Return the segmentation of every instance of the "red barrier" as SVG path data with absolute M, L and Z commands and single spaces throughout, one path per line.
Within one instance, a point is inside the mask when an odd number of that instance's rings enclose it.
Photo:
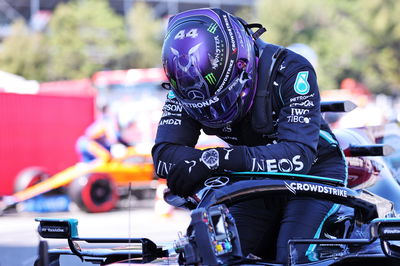
M 75 149 L 75 141 L 82 134 L 85 129 L 94 119 L 94 96 L 89 96 L 81 97 L 75 96 L 26 95 L 7 93 L 0 93 L 0 195 L 7 195 L 12 193 L 14 180 L 17 174 L 26 167 L 39 166 L 48 169 L 51 173 L 55 173 L 77 162 L 78 158 Z

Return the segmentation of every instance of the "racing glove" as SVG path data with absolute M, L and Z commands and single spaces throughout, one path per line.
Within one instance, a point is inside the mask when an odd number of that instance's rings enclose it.
M 213 174 L 219 172 L 240 171 L 244 171 L 244 164 L 243 149 L 239 147 L 235 148 L 217 148 L 207 149 L 193 156 L 189 159 L 182 160 L 173 166 L 170 171 L 167 180 L 167 184 L 172 193 L 184 197 L 192 195 L 203 185 L 203 182 Z
M 182 197 L 186 197 L 195 194 L 196 190 L 200 188 L 204 180 L 205 180 L 210 176 L 211 170 L 204 163 L 200 162 L 199 158 L 191 158 L 179 162 L 172 167 L 169 173 L 167 180 L 167 184 L 172 193 Z

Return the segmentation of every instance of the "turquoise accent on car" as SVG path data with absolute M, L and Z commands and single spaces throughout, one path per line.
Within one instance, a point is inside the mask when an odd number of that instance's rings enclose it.
M 316 176 L 301 174 L 288 173 L 274 172 L 233 172 L 230 174 L 237 175 L 243 174 L 250 175 L 274 175 L 278 177 L 280 176 L 299 177 L 301 178 L 310 179 L 310 181 L 316 181 L 337 182 L 342 183 L 344 182 L 340 179 L 331 178 L 327 177 Z
M 316 239 L 318 239 L 319 238 L 324 224 L 328 218 L 332 215 L 337 212 L 340 207 L 340 205 L 338 204 L 334 204 L 331 209 L 326 215 L 318 228 L 313 238 Z M 318 261 L 318 258 L 316 257 L 316 253 L 314 252 L 317 245 L 315 244 L 311 244 L 307 250 L 305 254 L 311 262 L 312 261 Z
M 325 139 L 326 141 L 332 145 L 339 145 L 339 143 L 333 138 L 331 134 L 325 131 L 321 130 L 320 129 L 320 134 L 319 134 L 321 138 Z M 346 157 L 342 149 L 340 149 L 340 151 L 342 155 L 342 157 L 345 162 L 345 178 L 344 185 L 347 186 L 348 176 L 348 165 L 346 161 Z
M 78 220 L 73 218 L 68 218 L 70 219 L 66 219 L 70 226 L 71 232 L 71 238 L 77 238 L 78 236 Z
M 328 142 L 328 143 L 337 145 L 338 143 L 332 136 L 332 135 L 325 131 L 321 130 L 320 131 L 319 135 Z

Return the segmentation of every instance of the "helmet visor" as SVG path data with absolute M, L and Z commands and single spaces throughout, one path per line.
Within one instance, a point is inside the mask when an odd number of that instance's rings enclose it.
M 181 56 L 174 56 L 174 64 L 175 68 L 174 75 L 176 79 L 176 87 L 175 94 L 181 98 L 194 99 L 198 100 L 207 98 L 211 96 L 208 84 L 207 83 L 201 74 L 197 66 L 197 61 L 195 56 L 191 55 L 188 56 L 185 55 Z
M 215 128 L 218 127 L 222 127 L 232 122 L 236 118 L 239 111 L 238 104 L 237 104 L 240 94 L 245 86 L 248 79 L 245 79 L 245 72 L 242 72 L 241 75 L 236 78 L 226 87 L 212 96 L 204 97 L 204 89 L 203 84 L 208 85 L 205 83 L 198 83 L 199 87 L 192 87 L 191 90 L 186 90 L 187 92 L 185 96 L 180 93 L 175 87 L 173 92 L 177 92 L 176 96 L 190 116 L 192 117 L 204 125 Z M 202 76 L 199 77 L 204 80 Z

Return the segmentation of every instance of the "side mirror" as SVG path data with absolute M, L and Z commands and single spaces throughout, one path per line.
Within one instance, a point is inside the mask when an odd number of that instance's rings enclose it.
M 350 101 L 323 101 L 325 102 L 321 102 L 321 112 L 349 112 L 355 109 L 357 106 L 356 104 Z
M 41 237 L 46 238 L 69 239 L 78 237 L 78 228 L 77 230 L 78 220 L 76 219 L 63 219 L 43 218 L 38 218 L 34 219 L 40 223 L 38 227 L 38 232 Z
M 383 252 L 386 256 L 398 259 L 400 258 L 400 248 L 399 244 L 400 236 L 400 219 L 396 218 L 387 218 L 385 219 L 377 219 L 373 221 L 371 229 L 371 235 L 376 235 L 380 238 L 381 247 Z

